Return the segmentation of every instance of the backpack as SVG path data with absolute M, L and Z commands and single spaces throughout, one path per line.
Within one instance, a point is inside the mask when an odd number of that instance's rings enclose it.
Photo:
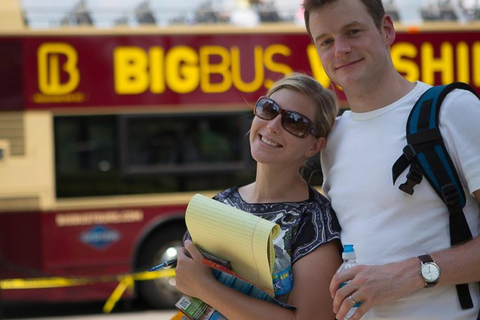
M 394 184 L 400 174 L 410 165 L 407 175 L 407 181 L 399 186 L 399 189 L 411 195 L 414 191 L 414 186 L 421 182 L 423 176 L 426 178 L 447 207 L 449 212 L 450 240 L 452 246 L 457 245 L 472 239 L 472 235 L 463 212 L 466 200 L 465 195 L 456 170 L 444 145 L 439 128 L 439 110 L 446 95 L 455 88 L 467 90 L 478 96 L 474 90 L 467 83 L 455 82 L 448 85 L 436 86 L 430 88 L 419 98 L 412 109 L 407 122 L 406 135 L 408 144 L 403 148 L 403 153 L 392 167 L 392 175 Z M 456 288 L 462 309 L 468 309 L 474 307 L 467 284 L 458 284 Z

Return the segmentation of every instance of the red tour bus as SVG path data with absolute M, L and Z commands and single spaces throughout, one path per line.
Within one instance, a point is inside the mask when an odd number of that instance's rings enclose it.
M 210 195 L 231 185 L 247 183 L 254 179 L 255 167 L 250 157 L 247 133 L 253 115 L 250 105 L 282 75 L 296 70 L 312 74 L 326 86 L 330 86 L 314 48 L 302 26 L 278 24 L 245 29 L 231 26 L 178 27 L 98 30 L 86 28 L 35 30 L 0 30 L 0 279 L 51 277 L 81 277 L 104 276 L 142 271 L 175 256 L 185 230 L 183 215 L 186 205 L 195 192 Z M 397 69 L 409 79 L 418 79 L 434 85 L 464 80 L 480 92 L 480 51 L 479 28 L 473 25 L 442 25 L 408 30 L 401 25 L 391 54 Z M 107 299 L 118 283 L 99 282 L 91 285 L 55 288 L 1 290 L 2 299 L 10 301 L 70 301 Z M 143 298 L 153 307 L 171 307 L 179 296 L 171 277 L 148 281 L 138 281 L 134 295 Z M 337 88 L 342 105 L 346 107 L 341 90 Z

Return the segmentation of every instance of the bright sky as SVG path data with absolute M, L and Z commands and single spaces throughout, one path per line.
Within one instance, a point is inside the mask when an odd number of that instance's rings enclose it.
M 21 4 L 26 11 L 32 27 L 46 27 L 58 24 L 61 19 L 80 1 L 78 0 L 21 0 Z M 86 5 L 90 12 L 93 20 L 101 26 L 107 27 L 111 25 L 115 19 L 125 16 L 129 17 L 134 24 L 134 10 L 143 0 L 86 0 Z M 177 16 L 190 14 L 201 4 L 208 0 L 176 0 L 172 1 L 166 0 L 149 0 L 150 6 L 159 23 Z M 235 0 L 222 1 L 220 0 L 209 0 L 215 5 Z
M 159 25 L 168 24 L 168 21 L 176 17 L 187 17 L 193 14 L 194 10 L 204 3 L 210 1 L 215 9 L 225 8 L 231 10 L 247 0 L 149 0 L 150 6 L 155 17 Z M 27 18 L 30 22 L 30 27 L 48 27 L 58 25 L 60 21 L 80 0 L 19 0 L 27 14 Z M 144 0 L 85 0 L 87 6 L 96 25 L 100 27 L 109 27 L 113 25 L 114 20 L 123 17 L 128 17 L 130 25 L 137 25 L 134 16 L 134 9 Z M 431 6 L 431 2 L 438 2 L 438 0 L 384 0 L 384 4 L 391 3 L 399 10 L 401 19 L 404 23 L 411 24 L 420 23 L 420 7 L 427 5 Z M 301 0 L 272 0 L 281 17 L 286 18 L 294 15 L 300 5 Z M 473 7 L 476 3 L 480 6 L 480 0 L 461 0 L 466 7 Z M 451 2 L 457 3 L 457 0 Z

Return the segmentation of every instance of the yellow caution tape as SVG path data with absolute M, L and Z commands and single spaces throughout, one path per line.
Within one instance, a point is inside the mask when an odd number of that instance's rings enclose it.
M 132 277 L 128 276 L 127 276 L 122 279 L 105 304 L 103 309 L 104 313 L 110 313 L 113 308 L 118 300 L 120 299 L 124 292 L 127 288 L 131 290 L 133 290 L 134 285 L 134 281 Z
M 11 289 L 29 289 L 50 288 L 76 286 L 96 283 L 101 282 L 109 282 L 118 281 L 119 284 L 110 296 L 104 306 L 103 311 L 106 313 L 110 313 L 113 309 L 115 305 L 127 289 L 133 290 L 135 281 L 142 281 L 175 276 L 175 269 L 166 269 L 151 272 L 147 271 L 130 274 L 117 275 L 97 277 L 71 278 L 58 277 L 42 278 L 20 279 L 10 279 L 0 280 L 0 289 L 8 290 Z
M 56 277 L 54 278 L 44 278 L 22 279 L 8 279 L 0 281 L 0 288 L 5 290 L 12 289 L 26 289 L 49 288 L 62 287 L 75 286 L 87 284 L 93 282 L 86 279 L 72 279 Z

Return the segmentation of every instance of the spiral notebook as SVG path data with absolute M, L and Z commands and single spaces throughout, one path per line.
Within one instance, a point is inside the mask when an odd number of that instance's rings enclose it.
M 230 261 L 233 272 L 273 296 L 274 292 L 272 280 L 272 271 L 275 254 L 272 241 L 280 232 L 280 228 L 277 224 L 199 194 L 196 194 L 190 201 L 187 207 L 185 219 L 187 228 L 194 243 L 201 249 L 215 256 Z

